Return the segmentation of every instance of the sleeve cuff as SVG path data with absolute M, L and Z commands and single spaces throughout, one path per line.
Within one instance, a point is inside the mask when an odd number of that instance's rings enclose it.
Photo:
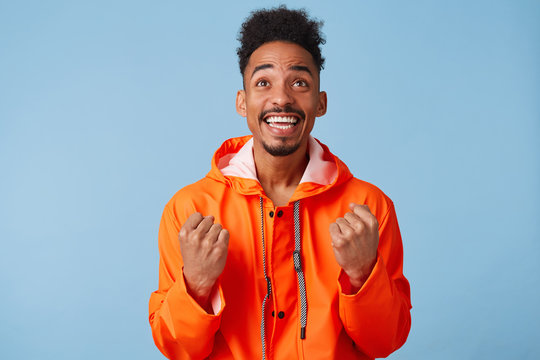
M 385 307 L 385 303 L 391 296 L 391 286 L 383 259 L 379 255 L 377 261 L 369 277 L 359 290 L 354 294 L 349 295 L 346 291 L 351 289 L 347 274 L 342 269 L 338 280 L 339 300 L 339 310 L 340 316 L 346 328 L 352 331 L 357 331 L 363 320 L 359 314 L 367 314 L 377 312 L 379 307 Z
M 184 276 L 182 270 L 182 275 L 178 277 L 178 278 L 174 285 L 172 286 L 170 291 L 174 291 L 173 288 L 177 287 L 178 295 L 186 298 L 185 301 L 189 303 L 191 310 L 202 315 L 213 316 L 219 316 L 223 310 L 225 302 L 222 289 L 220 285 L 214 287 L 210 296 L 210 300 L 212 311 L 212 313 L 207 312 L 188 292 L 187 287 Z
M 179 344 L 182 344 L 182 348 L 188 353 L 195 354 L 207 354 L 199 358 L 206 357 L 209 353 L 208 349 L 212 348 L 215 334 L 219 329 L 221 325 L 221 316 L 225 306 L 222 289 L 218 286 L 213 295 L 212 301 L 214 313 L 208 313 L 188 294 L 184 278 L 182 273 L 169 289 L 163 302 L 160 312 L 161 321 L 169 333 L 171 338 Z

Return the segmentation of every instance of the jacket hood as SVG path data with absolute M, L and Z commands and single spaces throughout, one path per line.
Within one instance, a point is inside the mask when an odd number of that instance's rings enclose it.
M 252 152 L 253 144 L 252 135 L 227 139 L 217 150 L 213 156 L 211 169 L 206 177 L 225 184 L 240 194 L 267 197 L 258 180 Z M 336 156 L 329 151 L 328 147 L 313 137 L 309 138 L 308 150 L 310 159 L 302 178 L 289 202 L 290 203 L 301 199 L 319 194 L 333 187 L 339 186 L 353 177 L 347 166 Z

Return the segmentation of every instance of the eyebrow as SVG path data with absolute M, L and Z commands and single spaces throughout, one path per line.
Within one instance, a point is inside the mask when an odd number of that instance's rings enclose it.
M 273 65 L 269 64 L 261 64 L 263 65 L 256 66 L 253 71 L 251 77 L 253 77 L 256 72 L 262 70 L 269 68 L 273 68 Z
M 299 65 L 294 65 L 289 68 L 290 70 L 307 72 L 308 73 L 311 75 L 313 74 L 307 66 Z M 253 71 L 251 77 L 253 77 L 256 72 L 262 70 L 275 67 L 271 64 L 261 64 L 263 65 L 256 66 Z
M 294 65 L 290 67 L 291 70 L 307 72 L 307 74 L 308 72 L 311 76 L 312 74 L 310 70 L 307 66 L 299 65 Z

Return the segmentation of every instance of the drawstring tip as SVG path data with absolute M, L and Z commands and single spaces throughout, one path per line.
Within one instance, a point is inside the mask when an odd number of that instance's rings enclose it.
M 301 330 L 300 338 L 303 339 L 305 339 L 305 327 L 302 327 Z

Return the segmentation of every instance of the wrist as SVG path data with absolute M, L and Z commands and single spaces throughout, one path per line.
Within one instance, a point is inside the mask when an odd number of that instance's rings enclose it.
M 353 278 L 349 277 L 349 281 L 352 288 L 353 291 L 354 289 L 354 292 L 357 292 L 363 285 L 367 279 L 367 277 L 357 278 Z
M 370 264 L 370 265 L 363 268 L 359 270 L 353 271 L 349 271 L 345 270 L 346 274 L 348 275 L 351 286 L 357 290 L 359 290 L 362 286 L 367 280 L 371 274 L 375 265 L 376 261 L 376 259 L 374 259 Z
M 203 309 L 208 312 L 211 308 L 210 300 L 210 296 L 215 285 L 208 285 L 190 281 L 188 277 L 184 273 L 184 278 L 186 289 L 188 293 L 199 305 Z

